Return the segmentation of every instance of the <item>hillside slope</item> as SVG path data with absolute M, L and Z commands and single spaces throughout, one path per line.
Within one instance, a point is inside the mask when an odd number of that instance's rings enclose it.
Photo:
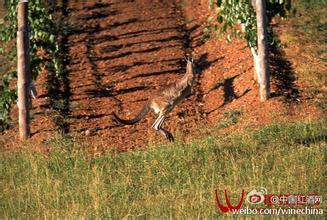
M 282 53 L 272 56 L 272 98 L 263 104 L 258 98 L 258 89 L 252 78 L 253 69 L 251 56 L 244 41 L 237 40 L 230 44 L 221 39 L 215 39 L 202 43 L 202 27 L 208 15 L 208 6 L 206 0 L 192 1 L 177 1 L 123 0 L 121 1 L 101 1 L 101 3 L 78 1 L 63 3 L 63 20 L 72 24 L 76 29 L 62 39 L 64 48 L 67 53 L 66 67 L 67 71 L 64 86 L 59 86 L 55 78 L 49 76 L 45 73 L 38 78 L 39 98 L 33 102 L 32 121 L 32 140 L 37 146 L 59 131 L 68 133 L 78 141 L 91 144 L 95 147 L 117 147 L 121 149 L 133 148 L 163 141 L 162 136 L 150 128 L 156 116 L 151 113 L 146 119 L 133 126 L 120 126 L 110 117 L 113 110 L 125 118 L 133 118 L 150 95 L 161 86 L 177 80 L 185 71 L 185 63 L 183 57 L 185 53 L 192 52 L 199 70 L 193 96 L 176 108 L 164 126 L 176 135 L 178 139 L 187 139 L 209 131 L 216 132 L 218 127 L 220 132 L 228 132 L 246 128 L 252 128 L 272 122 L 294 121 L 300 118 L 317 118 L 322 115 L 310 99 L 302 95 L 292 71 L 292 64 L 286 60 Z M 17 128 L 7 131 L 2 141 L 8 147 L 14 145 Z M 237 122 L 233 121 L 234 116 Z

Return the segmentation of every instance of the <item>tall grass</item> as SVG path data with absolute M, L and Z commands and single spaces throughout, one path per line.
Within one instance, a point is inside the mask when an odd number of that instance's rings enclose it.
M 231 193 L 239 194 L 242 189 L 249 191 L 258 186 L 266 187 L 269 193 L 314 193 L 326 195 L 326 138 L 327 130 L 325 121 L 310 123 L 286 124 L 269 125 L 256 132 L 244 132 L 227 136 L 205 137 L 199 140 L 187 143 L 178 142 L 173 144 L 149 147 L 145 150 L 137 150 L 121 153 L 109 152 L 99 155 L 92 155 L 67 137 L 57 137 L 49 142 L 50 152 L 40 153 L 26 149 L 15 152 L 0 152 L 0 218 L 78 218 L 82 217 L 93 218 L 155 217 L 168 218 L 213 218 L 222 217 L 222 213 L 216 208 L 214 190 L 218 189 L 221 193 L 225 188 Z
M 292 11 L 288 20 L 288 24 L 287 28 L 283 27 L 283 30 L 280 36 L 283 45 L 284 45 L 290 48 L 285 50 L 289 58 L 293 65 L 296 76 L 300 81 L 304 82 L 306 86 L 304 90 L 308 95 L 316 97 L 316 105 L 325 110 L 327 109 L 326 96 L 327 98 L 326 79 L 326 75 L 327 67 L 326 63 L 327 59 L 327 46 L 326 42 L 327 36 L 327 18 L 326 14 L 327 0 L 294 0 L 292 3 Z

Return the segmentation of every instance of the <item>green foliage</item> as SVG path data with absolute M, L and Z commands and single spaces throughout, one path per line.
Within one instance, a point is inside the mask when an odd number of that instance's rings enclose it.
M 16 90 L 12 89 L 10 89 L 10 85 L 9 85 L 12 78 L 16 77 L 17 75 L 16 71 L 12 71 L 3 76 L 3 80 L 2 78 L 3 83 L 0 87 L 0 132 L 8 126 L 8 121 L 10 114 L 10 110 L 11 104 L 15 102 L 17 98 Z
M 207 136 L 200 140 L 187 143 L 176 142 L 169 145 L 150 147 L 145 150 L 132 150 L 124 153 L 110 152 L 98 154 L 90 154 L 87 149 L 92 146 L 82 146 L 67 136 L 57 136 L 48 142 L 49 153 L 34 152 L 28 145 L 23 151 L 9 152 L 0 151 L 0 218 L 33 219 L 37 218 L 52 219 L 64 218 L 69 219 L 89 218 L 94 219 L 151 218 L 168 219 L 217 219 L 236 216 L 222 214 L 216 207 L 214 193 L 215 188 L 220 191 L 226 189 L 232 194 L 239 194 L 243 188 L 247 193 L 255 187 L 264 187 L 272 194 L 286 193 L 295 194 L 320 194 L 324 196 L 326 192 L 325 161 L 326 147 L 326 120 L 312 123 L 282 124 L 269 125 L 255 132 L 246 132 L 217 137 Z
M 28 4 L 30 34 L 29 32 L 30 40 L 30 59 L 31 73 L 33 80 L 37 77 L 42 67 L 44 67 L 50 71 L 55 72 L 57 76 L 61 76 L 63 71 L 62 62 L 62 55 L 58 40 L 58 33 L 60 33 L 60 26 L 55 23 L 53 15 L 44 1 L 38 0 L 30 0 Z M 16 69 L 16 44 L 13 42 L 16 37 L 17 31 L 17 7 L 18 1 L 14 0 L 5 0 L 5 6 L 7 10 L 7 14 L 2 24 L 0 24 L 0 41 L 2 48 L 0 46 L 0 51 L 4 62 L 9 64 L 11 69 Z M 0 88 L 0 106 L 2 107 L 0 111 L 0 126 L 8 123 L 9 117 L 10 107 L 16 100 L 16 93 L 14 89 L 9 88 L 9 82 L 12 77 L 6 78 L 10 80 L 2 80 L 3 85 Z M 3 76 L 13 76 L 11 73 L 4 73 Z
M 234 109 L 224 112 L 224 118 L 219 122 L 218 127 L 221 128 L 225 128 L 234 125 L 238 122 L 238 118 L 241 116 L 242 112 L 236 109 Z
M 247 0 L 236 0 L 238 1 L 222 0 L 215 1 L 213 0 L 209 0 L 210 9 L 216 9 L 216 18 L 209 18 L 207 27 L 204 30 L 205 37 L 208 38 L 213 30 L 219 38 L 223 34 L 227 33 L 226 41 L 231 42 L 232 38 L 238 37 L 246 39 L 248 46 L 256 50 L 257 46 L 257 31 L 256 16 L 255 9 L 251 6 L 251 1 Z M 268 20 L 270 20 L 277 15 L 281 16 L 285 16 L 289 4 L 282 0 L 268 0 L 267 3 L 267 12 Z M 270 38 L 270 42 L 273 43 L 273 38 Z

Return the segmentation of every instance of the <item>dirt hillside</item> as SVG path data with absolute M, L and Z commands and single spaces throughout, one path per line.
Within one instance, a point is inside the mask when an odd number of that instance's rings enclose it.
M 226 112 L 234 110 L 241 112 L 238 123 L 218 132 L 228 132 L 246 128 L 255 128 L 266 123 L 295 120 L 299 118 L 310 118 L 319 117 L 319 113 L 308 97 L 302 97 L 300 86 L 292 75 L 292 67 L 282 53 L 271 56 L 272 83 L 272 98 L 265 103 L 259 102 L 257 86 L 252 79 L 253 71 L 252 58 L 244 41 L 236 40 L 229 44 L 223 39 L 214 39 L 207 42 L 202 42 L 202 29 L 208 15 L 208 4 L 206 0 L 190 1 L 156 0 L 122 0 L 118 1 L 63 1 L 63 19 L 73 24 L 76 29 L 62 39 L 67 56 L 65 63 L 66 73 L 64 86 L 58 86 L 56 79 L 42 73 L 37 82 L 40 97 L 33 102 L 32 121 L 32 143 L 41 144 L 59 131 L 67 133 L 82 142 L 104 147 L 116 147 L 123 149 L 139 147 L 152 143 L 165 141 L 162 136 L 150 128 L 156 116 L 151 112 L 147 118 L 132 126 L 120 126 L 112 118 L 112 111 L 117 112 L 122 118 L 133 118 L 150 95 L 161 86 L 178 80 L 185 73 L 185 63 L 183 58 L 186 53 L 192 53 L 199 71 L 192 96 L 173 111 L 164 126 L 180 139 L 185 140 L 219 124 Z M 5 146 L 10 147 L 16 140 L 12 138 L 18 132 L 16 127 L 5 134 Z

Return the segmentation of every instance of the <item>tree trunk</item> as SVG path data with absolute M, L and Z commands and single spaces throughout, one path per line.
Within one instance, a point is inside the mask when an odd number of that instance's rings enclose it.
M 29 62 L 29 44 L 28 21 L 28 0 L 20 0 L 18 7 L 18 20 L 17 43 L 17 73 L 18 79 L 17 83 L 18 91 L 18 98 L 19 120 L 19 134 L 21 140 L 25 140 L 29 137 L 30 133 L 29 120 L 30 122 L 29 110 L 29 106 L 30 101 L 29 90 L 31 79 L 30 69 Z
M 250 48 L 253 58 L 253 66 L 254 64 L 253 79 L 254 81 L 259 82 L 259 78 L 260 76 L 259 71 L 260 73 L 259 69 L 260 71 L 259 64 L 259 60 L 257 52 L 253 47 Z
M 257 73 L 259 86 L 259 92 L 260 100 L 263 101 L 267 100 L 269 96 L 270 90 L 269 68 L 268 55 L 268 47 L 267 40 L 268 42 L 267 33 L 267 21 L 266 8 L 266 4 L 265 0 L 256 0 L 255 3 L 256 7 L 257 29 L 257 34 L 258 56 L 258 70 L 259 72 Z

